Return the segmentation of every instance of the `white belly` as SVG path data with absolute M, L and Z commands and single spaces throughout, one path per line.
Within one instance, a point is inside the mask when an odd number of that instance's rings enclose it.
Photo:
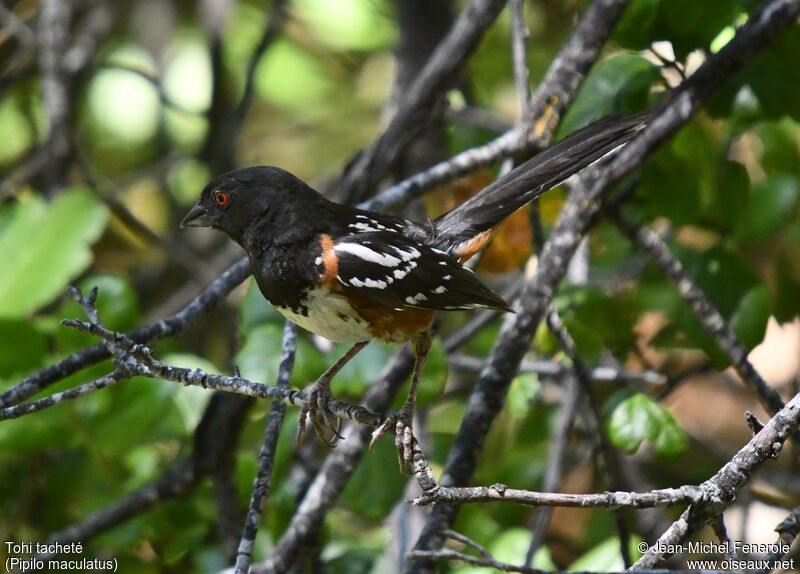
M 344 298 L 323 289 L 315 289 L 308 292 L 306 297 L 307 315 L 303 315 L 285 307 L 276 307 L 277 311 L 304 329 L 337 343 L 366 341 L 373 338 L 368 328 L 368 324 L 356 314 Z

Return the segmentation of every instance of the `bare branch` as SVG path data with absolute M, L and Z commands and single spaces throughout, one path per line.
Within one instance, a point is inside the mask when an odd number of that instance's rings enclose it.
M 155 322 L 136 328 L 126 334 L 132 341 L 142 343 L 176 335 L 181 332 L 197 317 L 215 306 L 250 275 L 250 267 L 248 259 L 242 259 L 230 267 L 204 291 L 175 314 Z M 15 405 L 39 392 L 58 381 L 109 357 L 109 353 L 102 343 L 82 349 L 31 375 L 13 387 L 0 394 L 0 408 Z
M 72 542 L 85 541 L 124 522 L 129 519 L 187 491 L 196 483 L 198 477 L 192 459 L 183 459 L 176 462 L 154 482 L 141 488 L 110 505 L 89 515 L 81 521 L 51 535 L 47 539 L 48 543 L 60 542 L 64 544 Z M 36 557 L 42 561 L 51 558 L 53 554 L 41 554 Z
M 227 376 L 208 373 L 201 369 L 191 369 L 172 366 L 154 358 L 152 351 L 147 346 L 137 343 L 124 334 L 109 330 L 99 324 L 70 319 L 62 320 L 63 325 L 99 336 L 110 346 L 120 348 L 122 356 L 117 360 L 118 364 L 124 365 L 124 371 L 127 376 L 137 375 L 222 391 L 230 392 L 256 398 L 262 398 L 297 405 L 304 403 L 308 397 L 305 392 L 291 389 L 286 386 L 272 386 L 247 380 L 239 376 Z M 361 406 L 330 399 L 327 407 L 334 415 L 361 423 L 370 427 L 380 426 L 384 422 L 385 417 Z M 79 397 L 86 392 L 61 399 L 66 400 Z M 51 400 L 50 403 L 36 410 L 55 404 Z
M 548 461 L 542 483 L 542 489 L 546 492 L 555 492 L 561 480 L 565 456 L 576 417 L 581 398 L 577 376 L 566 377 L 563 402 L 558 419 L 551 432 L 550 450 L 548 456 Z M 552 512 L 552 508 L 544 508 L 536 512 L 531 523 L 532 538 L 526 553 L 525 565 L 530 567 L 536 552 L 543 542 Z
M 650 370 L 639 373 L 609 366 L 600 366 L 589 369 L 589 375 L 592 383 L 622 383 L 636 385 L 661 385 L 666 384 L 667 378 L 665 374 Z M 541 376 L 554 378 L 559 380 L 567 378 L 572 371 L 569 366 L 559 362 L 550 360 L 526 360 L 520 362 L 519 373 L 533 373 Z M 448 363 L 451 368 L 480 372 L 485 362 L 484 358 L 458 353 L 448 354 Z
M 42 0 L 38 25 L 39 57 L 42 76 L 42 93 L 47 123 L 47 137 L 44 147 L 47 154 L 47 161 L 44 166 L 47 174 L 48 184 L 48 193 L 52 194 L 60 188 L 63 183 L 63 160 L 68 151 L 69 139 L 68 131 L 71 102 L 69 79 L 63 68 L 62 57 L 69 42 L 69 30 L 72 8 L 72 2 L 68 0 Z
M 514 73 L 517 90 L 520 101 L 520 113 L 523 118 L 530 118 L 532 114 L 532 106 L 530 88 L 530 74 L 527 64 L 527 58 L 526 49 L 529 36 L 529 32 L 524 20 L 524 0 L 508 0 L 512 17 L 511 25 L 512 33 L 512 40 L 511 44 Z
M 371 429 L 364 427 L 355 428 L 351 425 L 345 425 L 341 432 L 348 438 L 328 454 L 322 466 L 309 486 L 301 503 L 293 515 L 287 528 L 277 543 L 273 552 L 267 560 L 253 565 L 250 571 L 253 574 L 269 572 L 285 572 L 306 540 L 316 532 L 324 517 L 334 504 L 371 440 Z M 378 411 L 385 410 L 400 387 L 410 374 L 413 360 L 407 349 L 403 349 L 392 357 L 377 383 L 371 386 L 363 401 L 365 408 Z
M 730 359 L 733 367 L 742 379 L 757 392 L 759 399 L 769 413 L 776 414 L 784 405 L 778 392 L 764 381 L 747 358 L 748 353 L 722 315 L 699 287 L 694 284 L 681 263 L 670 251 L 668 246 L 658 234 L 647 228 L 636 224 L 628 219 L 618 210 L 611 209 L 607 211 L 612 220 L 626 236 L 642 250 L 647 253 L 662 270 L 675 284 L 680 294 L 691 306 L 695 313 L 707 330 Z
M 397 160 L 405 149 L 425 126 L 435 108 L 434 103 L 438 95 L 449 87 L 463 64 L 476 47 L 486 29 L 492 24 L 505 4 L 505 0 L 472 0 L 459 16 L 446 37 L 430 58 L 426 66 L 421 70 L 385 131 L 369 148 L 359 153 L 347 168 L 337 187 L 339 195 L 356 201 L 364 199 Z
M 248 513 L 237 552 L 235 568 L 236 574 L 247 574 L 252 562 L 252 554 L 264 504 L 270 491 L 270 479 L 281 427 L 284 419 L 286 408 L 285 404 L 280 402 L 274 402 L 271 407 L 260 453 L 258 470 L 254 481 Z M 288 388 L 290 378 L 294 363 L 297 345 L 297 325 L 287 321 L 284 328 L 284 334 L 281 357 L 276 384 L 276 388 Z
M 505 319 L 498 340 L 476 386 L 441 480 L 445 486 L 462 486 L 473 473 L 478 455 L 491 423 L 502 407 L 508 386 L 532 339 L 535 329 L 548 310 L 554 293 L 565 272 L 566 265 L 599 209 L 599 199 L 612 183 L 641 163 L 654 148 L 687 121 L 705 99 L 728 77 L 743 66 L 748 59 L 794 21 L 800 11 L 800 2 L 788 0 L 773 0 L 757 11 L 726 46 L 709 58 L 681 88 L 658 108 L 658 112 L 644 130 L 626 145 L 612 161 L 602 162 L 588 169 L 583 182 L 570 196 L 553 233 L 542 252 L 534 277 L 525 285 L 514 315 Z M 443 542 L 440 532 L 450 527 L 457 513 L 456 506 L 440 506 L 432 512 L 416 547 L 422 551 L 440 547 Z M 433 564 L 418 560 L 412 567 L 413 572 L 431 571 Z
M 430 496 L 425 492 L 412 503 L 421 506 L 441 504 L 455 504 L 497 502 L 511 502 L 528 506 L 554 506 L 580 508 L 641 508 L 664 507 L 695 503 L 701 500 L 705 493 L 697 486 L 683 486 L 679 488 L 662 489 L 644 493 L 626 492 L 621 491 L 592 494 L 578 494 L 538 492 L 508 488 L 500 483 L 487 487 L 440 487 Z
M 409 559 L 423 560 L 458 561 L 477 566 L 489 567 L 499 571 L 526 574 L 553 574 L 552 570 L 544 570 L 522 565 L 518 566 L 500 562 L 490 557 L 484 557 L 480 558 L 450 549 L 442 549 L 434 551 L 414 550 L 408 555 Z M 636 574 L 727 574 L 728 570 L 684 570 L 662 569 L 638 569 Z M 570 574 L 625 574 L 629 571 L 607 572 L 569 570 Z
M 583 79 L 599 56 L 602 49 L 628 0 L 595 0 L 586 10 L 579 23 L 552 63 L 544 79 L 535 92 L 531 105 L 532 117 L 526 119 L 523 125 L 515 127 L 487 144 L 468 150 L 411 177 L 389 188 L 371 200 L 363 203 L 362 207 L 376 210 L 402 206 L 436 186 L 518 153 L 527 152 L 546 147 L 552 138 L 561 115 L 573 100 Z
M 775 457 L 779 453 L 784 442 L 790 434 L 800 428 L 800 394 L 798 394 L 782 409 L 726 464 L 712 477 L 699 486 L 706 495 L 703 500 L 690 506 L 681 516 L 635 564 L 633 568 L 648 568 L 656 565 L 668 556 L 669 549 L 678 547 L 684 540 L 717 517 L 735 500 L 737 493 L 750 479 L 752 475 L 765 461 Z
M 64 391 L 56 393 L 38 400 L 28 403 L 18 404 L 0 409 L 0 421 L 18 418 L 56 405 L 113 385 L 128 377 L 119 371 L 115 371 L 109 374 L 92 381 Z

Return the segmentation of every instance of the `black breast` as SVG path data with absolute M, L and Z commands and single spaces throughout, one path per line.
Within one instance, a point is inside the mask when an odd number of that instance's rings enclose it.
M 255 258 L 251 253 L 251 263 L 257 283 L 262 293 L 271 304 L 277 307 L 284 307 L 303 315 L 307 315 L 307 309 L 304 304 L 304 295 L 311 289 L 315 287 L 318 276 L 317 266 L 314 261 L 320 251 L 317 245 L 290 244 L 290 245 L 272 245 Z

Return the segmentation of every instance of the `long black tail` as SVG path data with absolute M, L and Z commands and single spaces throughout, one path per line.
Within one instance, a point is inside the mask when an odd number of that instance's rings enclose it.
M 433 221 L 435 235 L 430 243 L 439 249 L 450 251 L 468 243 L 474 238 L 491 229 L 515 211 L 631 139 L 647 122 L 647 113 L 628 116 L 613 115 L 604 117 L 577 131 L 522 164 L 507 174 L 499 178 L 462 204 Z

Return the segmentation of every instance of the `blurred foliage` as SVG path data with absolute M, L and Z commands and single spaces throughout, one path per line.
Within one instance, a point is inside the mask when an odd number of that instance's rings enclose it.
M 114 25 L 88 69 L 76 79 L 70 119 L 76 152 L 60 193 L 48 197 L 46 179 L 39 174 L 14 187 L 0 206 L 0 391 L 95 339 L 60 327 L 62 317 L 82 317 L 79 307 L 62 295 L 68 283 L 99 287 L 98 309 L 109 328 L 125 330 L 173 311 L 238 254 L 207 230 L 178 232 L 178 222 L 215 168 L 207 149 L 222 117 L 212 102 L 234 107 L 243 93 L 248 63 L 268 21 L 271 3 L 263 0 L 232 2 L 214 52 L 212 17 L 200 2 L 117 2 Z M 626 209 L 638 221 L 666 231 L 671 249 L 750 349 L 762 340 L 769 316 L 786 322 L 800 314 L 800 46 L 800 29 L 792 29 L 726 83 L 708 108 L 654 154 L 640 171 L 641 182 Z M 25 418 L 0 422 L 0 539 L 40 540 L 159 477 L 177 457 L 189 454 L 194 430 L 210 395 L 202 389 L 137 378 Z M 276 163 L 314 183 L 333 175 L 380 131 L 393 77 L 392 49 L 398 37 L 394 3 L 384 0 L 292 0 L 283 30 L 255 66 L 254 98 L 232 156 L 238 164 Z M 670 282 L 609 224 L 600 222 L 591 236 L 589 284 L 564 286 L 555 301 L 585 363 L 645 366 L 644 354 L 668 370 L 671 360 L 698 352 L 721 370 L 729 363 Z M 585 82 L 560 127 L 560 137 L 606 113 L 641 111 L 665 96 L 681 70 L 691 69 L 709 51 L 719 51 L 757 3 L 744 1 L 632 0 L 606 51 Z M 110 552 L 118 558 L 120 571 L 153 572 L 215 571 L 227 565 L 216 538 L 217 514 L 211 485 L 203 482 L 192 495 L 172 500 L 101 535 L 90 543 L 88 553 Z M 283 322 L 250 284 L 181 337 L 155 344 L 156 353 L 169 363 L 224 373 L 238 365 L 244 377 L 271 384 L 276 378 Z M 332 572 L 379 572 L 386 563 L 385 547 L 394 537 L 383 520 L 404 497 L 405 479 L 397 473 L 392 442 L 384 439 L 361 463 L 327 522 L 323 556 Z M 557 408 L 539 376 L 522 374 L 512 382 L 507 405 L 490 432 L 475 481 L 535 489 L 542 485 Z M 618 385 L 598 390 L 604 402 L 604 431 L 616 447 L 647 459 L 654 486 L 676 486 L 695 477 L 680 464 L 698 448 L 651 390 Z M 0 170 L 11 175 L 33 157 L 46 138 L 40 74 L 26 44 L 5 32 L 0 42 L 2 71 L 25 70 L 0 91 Z M 441 341 L 435 342 L 419 397 L 431 438 L 426 446 L 435 471 L 441 471 L 460 423 L 472 375 L 449 371 Z M 469 63 L 462 91 L 452 97 L 514 121 L 518 112 L 509 51 L 509 17 L 506 10 Z M 472 505 L 462 509 L 456 529 L 484 544 L 499 559 L 522 563 L 529 541 L 530 510 L 517 507 Z M 587 511 L 584 527 L 563 550 L 540 549 L 533 566 L 605 570 L 623 568 L 608 511 Z M 287 410 L 255 558 L 263 557 L 285 528 L 296 506 L 299 486 L 293 473 L 297 411 Z M 526 2 L 531 78 L 539 80 L 572 26 L 576 10 L 588 2 Z M 522 214 L 504 228 L 481 267 L 488 282 L 515 273 L 531 250 L 529 227 Z M 356 401 L 376 379 L 394 349 L 372 344 L 333 381 L 336 395 Z M 247 503 L 269 405 L 259 401 L 249 414 L 235 459 L 241 505 Z M 292 385 L 300 386 L 313 379 L 345 349 L 301 335 Z M 452 120 L 445 125 L 449 155 L 490 140 L 496 133 Z M 429 206 L 439 211 L 490 181 L 487 170 L 433 193 Z M 577 437 L 565 465 L 589 489 L 606 487 L 583 466 Z M 107 362 L 75 374 L 49 389 L 56 392 L 99 377 L 111 368 Z M 532 356 L 564 360 L 555 339 L 542 327 Z M 468 353 L 484 356 L 494 343 L 498 326 L 490 325 L 469 342 Z M 112 207 L 111 196 L 157 235 L 158 242 L 129 227 Z M 551 228 L 564 197 L 556 191 L 540 201 L 546 231 Z M 36 0 L 10 3 L 17 16 L 35 26 Z M 163 246 L 178 245 L 197 254 L 188 266 Z M 453 315 L 441 327 L 445 335 L 467 319 Z M 474 574 L 486 569 L 454 564 L 447 571 Z M 666 66 L 648 49 L 656 42 L 659 55 L 678 59 Z

